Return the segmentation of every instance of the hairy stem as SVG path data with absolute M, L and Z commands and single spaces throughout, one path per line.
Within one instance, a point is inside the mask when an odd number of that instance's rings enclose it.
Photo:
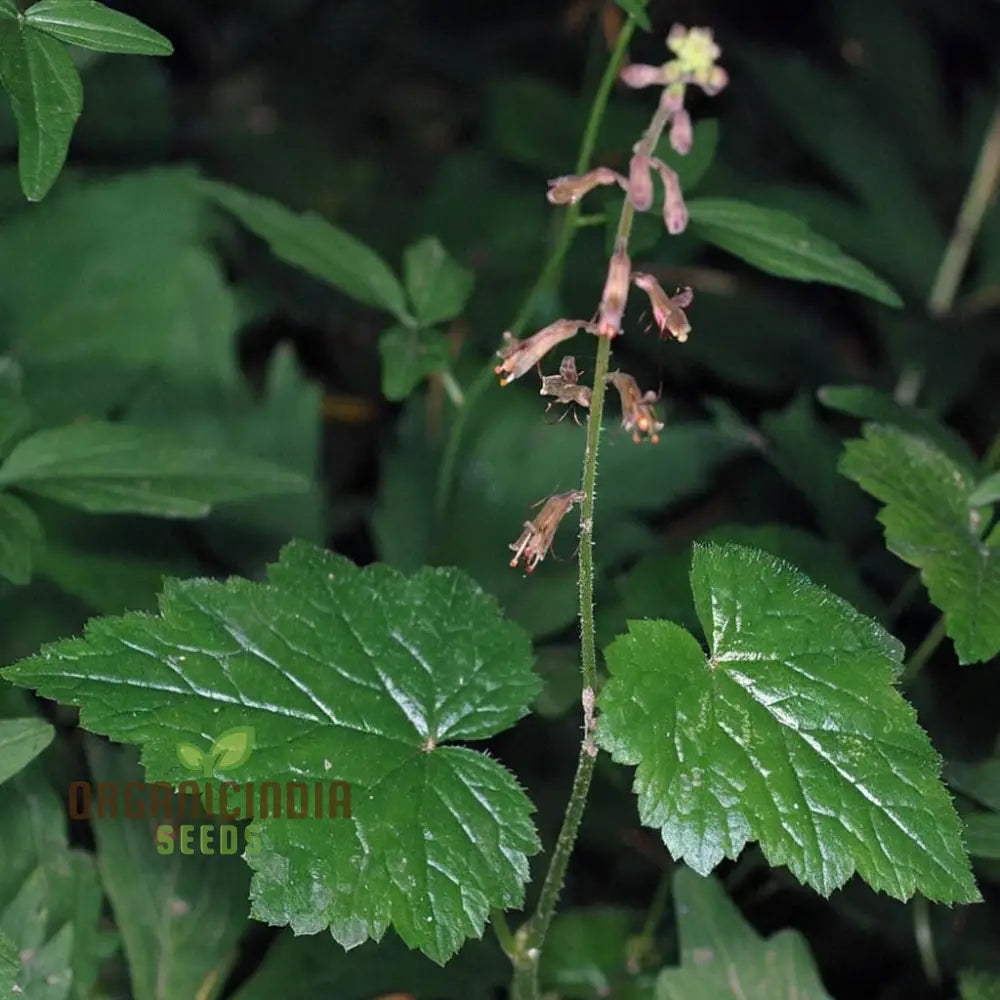
M 464 403 L 458 408 L 447 438 L 437 478 L 435 494 L 435 515 L 440 520 L 445 515 L 450 497 L 458 455 L 469 414 L 493 380 L 493 365 L 491 361 L 473 380 L 464 394 Z M 533 317 L 539 299 L 557 281 L 564 260 L 576 236 L 581 209 L 579 202 L 570 206 L 562 215 L 551 251 L 542 270 L 508 328 L 514 337 L 520 336 Z M 635 21 L 630 17 L 622 28 L 594 97 L 577 156 L 574 173 L 583 174 L 589 170 L 601 123 L 605 113 L 609 96 L 635 29 Z
M 536 1000 L 539 995 L 537 973 L 542 947 L 552 919 L 578 833 L 588 795 L 597 753 L 592 737 L 592 699 L 596 691 L 597 673 L 596 631 L 593 600 L 595 573 L 593 553 L 594 516 L 596 504 L 597 462 L 612 338 L 601 336 L 599 340 L 594 370 L 593 386 L 588 419 L 583 472 L 579 558 L 579 613 L 581 629 L 581 666 L 584 708 L 584 732 L 576 771 L 567 808 L 534 914 L 518 933 L 518 952 L 512 989 L 514 1000 Z M 661 104 L 654 115 L 636 150 L 637 155 L 652 155 L 671 114 Z M 615 250 L 627 250 L 634 216 L 633 206 L 625 197 L 616 231 Z

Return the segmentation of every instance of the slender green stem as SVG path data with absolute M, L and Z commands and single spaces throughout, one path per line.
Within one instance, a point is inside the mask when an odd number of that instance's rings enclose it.
M 670 896 L 672 884 L 672 871 L 669 867 L 660 877 L 650 904 L 640 933 L 630 941 L 628 951 L 630 967 L 633 972 L 637 973 L 646 965 L 653 954 L 656 931 L 663 919 Z
M 933 316 L 940 316 L 950 311 L 982 221 L 1000 182 L 1000 102 L 998 104 L 984 139 L 976 166 L 928 299 L 928 309 Z
M 514 937 L 510 929 L 504 912 L 498 909 L 491 912 L 491 923 L 496 937 L 502 949 L 507 956 L 513 959 L 517 952 L 517 945 Z
M 449 432 L 438 473 L 435 494 L 435 513 L 439 521 L 446 514 L 454 477 L 459 450 L 470 413 L 492 382 L 494 375 L 492 361 L 475 376 L 465 393 L 464 404 L 457 411 Z M 568 207 L 561 217 L 555 239 L 547 261 L 508 329 L 515 338 L 521 334 L 534 315 L 538 301 L 557 281 L 562 265 L 579 229 L 580 205 L 576 203 Z M 630 17 L 622 28 L 594 97 L 579 149 L 575 166 L 575 174 L 584 174 L 589 168 L 610 93 L 635 29 L 635 21 Z
M 612 338 L 601 336 L 599 340 L 594 369 L 592 394 L 588 418 L 583 472 L 579 558 L 579 613 L 581 629 L 581 665 L 584 712 L 584 734 L 568 805 L 534 914 L 518 933 L 519 950 L 512 987 L 513 1000 L 537 1000 L 539 995 L 537 972 L 543 944 L 552 919 L 578 833 L 588 795 L 597 753 L 592 736 L 592 708 L 597 682 L 596 630 L 593 604 L 595 572 L 593 553 L 594 516 L 596 504 L 597 462 Z M 637 155 L 652 155 L 671 114 L 660 105 L 636 150 Z M 634 215 L 634 208 L 626 196 L 623 203 L 616 234 L 615 250 L 627 251 Z
M 906 662 L 900 678 L 901 682 L 909 682 L 913 680 L 929 660 L 946 635 L 946 625 L 944 616 L 941 616 L 934 624 L 918 647 Z
M 933 938 L 933 929 L 931 923 L 930 905 L 925 897 L 917 894 L 912 903 L 914 922 L 914 934 L 923 969 L 927 979 L 933 986 L 940 986 L 942 979 L 941 968 L 937 956 Z
M 979 157 L 929 294 L 927 304 L 928 311 L 932 317 L 942 317 L 951 311 L 975 240 L 986 212 L 1000 183 L 1000 102 L 998 104 L 982 144 Z M 893 394 L 897 401 L 909 405 L 915 402 L 923 383 L 924 371 L 918 366 L 908 366 L 901 374 Z

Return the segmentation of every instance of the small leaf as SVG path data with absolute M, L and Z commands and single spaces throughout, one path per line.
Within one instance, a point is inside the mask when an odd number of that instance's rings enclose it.
M 34 718 L 0 720 L 0 784 L 20 771 L 50 744 L 55 734 L 54 728 L 43 720 Z
M 16 497 L 6 493 L 0 493 L 0 573 L 16 585 L 25 585 L 30 581 L 37 551 L 43 540 L 43 529 L 33 510 Z
M 622 8 L 644 31 L 652 32 L 652 24 L 644 8 L 646 0 L 615 0 L 618 6 Z
M 200 774 L 202 770 L 203 762 L 206 756 L 203 751 L 193 744 L 186 742 L 181 742 L 177 744 L 177 754 L 178 758 L 185 769 Z
M 24 17 L 27 24 L 61 41 L 102 52 L 164 56 L 172 54 L 173 46 L 167 38 L 136 19 L 93 0 L 40 0 L 25 12 Z
M 242 765 L 249 759 L 254 747 L 254 730 L 252 726 L 238 726 L 230 729 L 218 736 L 213 743 L 211 752 L 216 768 L 226 770 L 232 770 Z
M 973 857 L 996 860 L 1000 858 L 1000 814 L 988 812 L 976 812 L 965 815 L 963 819 L 965 827 L 965 841 L 969 854 Z
M 823 386 L 816 393 L 822 404 L 834 410 L 866 420 L 895 426 L 904 431 L 928 438 L 959 464 L 971 467 L 976 464 L 975 458 L 965 441 L 926 412 L 897 403 L 891 396 L 869 386 L 859 385 Z
M 421 327 L 428 327 L 459 315 L 465 307 L 474 284 L 474 277 L 471 271 L 463 267 L 449 255 L 437 237 L 426 237 L 407 248 L 404 254 L 404 283 L 418 323 Z
M 1000 500 L 1000 470 L 988 476 L 979 483 L 970 494 L 969 501 L 972 506 L 979 507 L 990 505 Z
M 83 88 L 79 73 L 62 43 L 20 23 L 12 24 L 0 23 L 0 81 L 9 93 L 18 128 L 19 174 L 24 195 L 31 201 L 40 201 L 54 184 L 65 162 L 72 133 L 83 108 Z
M 266 240 L 276 256 L 342 291 L 359 302 L 388 311 L 405 325 L 413 325 L 413 319 L 407 309 L 404 290 L 397 277 L 379 255 L 364 243 L 311 212 L 297 214 L 277 202 L 220 182 L 200 181 L 197 188 L 204 196 L 232 214 L 253 233 Z
M 786 865 L 797 878 L 827 896 L 857 871 L 872 887 L 904 900 L 919 891 L 931 899 L 956 902 L 979 899 L 962 843 L 959 820 L 939 777 L 940 761 L 894 682 L 901 668 L 902 646 L 879 626 L 781 560 L 740 546 L 695 547 L 691 578 L 698 616 L 709 642 L 708 657 L 690 634 L 670 621 L 637 621 L 605 651 L 611 676 L 600 697 L 599 743 L 620 763 L 638 765 L 634 783 L 642 823 L 660 830 L 669 852 L 705 875 L 725 857 L 736 858 L 748 840 L 757 839 L 771 866 Z
M 407 398 L 421 381 L 429 374 L 446 369 L 449 363 L 449 349 L 447 341 L 441 332 L 436 330 L 419 330 L 397 325 L 383 331 L 379 339 L 379 349 L 382 365 L 382 392 L 388 400 L 397 401 Z
M 957 464 L 929 440 L 881 424 L 865 424 L 862 439 L 848 442 L 840 464 L 841 472 L 885 504 L 877 518 L 884 525 L 887 548 L 902 559 L 921 570 L 921 577 L 934 604 L 945 613 L 947 634 L 952 638 L 961 664 L 991 659 L 1000 648 L 1000 531 L 995 529 L 987 539 L 982 538 L 987 522 L 972 497 L 975 487 L 974 472 Z
M 594 908 L 567 911 L 556 916 L 546 940 L 539 968 L 540 986 L 568 1000 L 597 998 L 614 996 L 622 980 L 627 977 L 627 949 L 629 934 L 638 930 L 636 915 L 624 909 Z
M 133 752 L 89 737 L 84 745 L 94 781 L 110 789 L 115 810 L 95 810 L 91 820 L 98 847 L 97 862 L 121 936 L 134 1000 L 204 1000 L 217 997 L 238 954 L 237 942 L 247 927 L 248 872 L 239 857 L 245 845 L 243 828 L 194 818 L 193 853 L 182 853 L 183 841 L 161 811 L 163 806 L 149 784 L 142 784 L 143 772 Z M 183 816 L 176 795 L 169 804 L 175 817 Z M 212 852 L 203 854 L 202 843 Z
M 170 517 L 202 517 L 217 503 L 268 494 L 300 491 L 307 485 L 304 478 L 258 459 L 226 455 L 209 448 L 201 448 L 166 433 L 133 426 L 95 421 L 87 421 L 38 432 L 20 442 L 0 468 L 0 485 L 14 486 L 93 513 L 129 512 Z
M 901 307 L 903 302 L 894 290 L 862 264 L 846 255 L 832 242 L 812 232 L 807 222 L 786 212 L 763 208 L 735 200 L 702 198 L 689 201 L 688 208 L 692 229 L 705 240 L 735 255 L 767 273 L 803 281 L 815 281 L 841 286 L 858 292 L 888 306 Z
M 763 941 L 742 917 L 717 880 L 700 876 L 680 867 L 674 877 L 674 892 L 681 945 L 681 968 L 662 970 L 657 982 L 656 1000 L 718 1000 L 722 997 L 738 997 L 742 1000 L 831 1000 L 820 979 L 804 936 L 796 931 L 782 931 Z
M 260 849 L 247 857 L 255 871 L 251 892 L 254 916 L 269 923 L 290 925 L 298 933 L 330 932 L 346 948 L 383 935 L 391 923 L 404 940 L 441 964 L 468 938 L 481 935 L 491 909 L 520 906 L 528 873 L 527 854 L 538 849 L 531 804 L 512 776 L 494 758 L 451 742 L 486 739 L 519 720 L 538 691 L 527 635 L 499 616 L 495 602 L 456 569 L 426 569 L 409 578 L 379 564 L 360 570 L 343 559 L 303 543 L 292 543 L 263 582 L 166 581 L 158 615 L 133 614 L 90 621 L 83 638 L 53 644 L 3 674 L 16 683 L 36 685 L 49 696 L 82 706 L 82 726 L 141 745 L 148 780 L 175 783 L 189 776 L 177 755 L 177 743 L 202 739 L 204 733 L 252 724 L 257 742 L 251 757 L 230 778 L 236 781 L 350 782 L 351 815 L 315 819 L 269 818 L 253 823 Z

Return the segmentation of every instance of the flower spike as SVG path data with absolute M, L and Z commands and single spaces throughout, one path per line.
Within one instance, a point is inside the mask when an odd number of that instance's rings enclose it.
M 547 555 L 560 522 L 574 505 L 583 501 L 585 494 L 581 491 L 572 491 L 548 497 L 535 520 L 524 522 L 522 533 L 516 541 L 509 546 L 515 553 L 509 564 L 513 569 L 523 557 L 526 571 L 530 573 Z

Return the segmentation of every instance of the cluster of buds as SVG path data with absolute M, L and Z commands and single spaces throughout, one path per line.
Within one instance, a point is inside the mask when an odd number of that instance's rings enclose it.
M 715 63 L 721 54 L 710 29 L 673 26 L 666 40 L 673 57 L 660 66 L 633 64 L 622 69 L 621 80 L 632 88 L 655 86 L 663 88 L 659 105 L 646 135 L 633 148 L 627 178 L 609 167 L 599 167 L 580 175 L 566 175 L 548 180 L 547 200 L 554 205 L 574 205 L 596 187 L 618 185 L 635 211 L 647 212 L 654 204 L 654 174 L 658 176 L 664 190 L 663 217 L 666 230 L 673 235 L 685 231 L 688 215 L 677 173 L 653 153 L 662 130 L 668 129 L 669 143 L 677 155 L 687 155 L 693 144 L 692 120 L 684 104 L 688 85 L 698 87 L 710 96 L 718 93 L 728 84 L 728 73 Z M 689 286 L 668 294 L 653 275 L 645 271 L 633 271 L 628 251 L 627 232 L 620 234 L 611 257 L 598 309 L 593 320 L 559 319 L 522 341 L 506 331 L 495 370 L 503 387 L 537 366 L 541 381 L 540 396 L 552 397 L 545 410 L 556 404 L 590 409 L 592 389 L 581 383 L 574 356 L 563 357 L 558 374 L 543 375 L 540 361 L 554 348 L 582 332 L 610 339 L 619 336 L 632 284 L 647 295 L 660 338 L 686 342 L 691 329 L 687 312 L 694 295 Z M 558 526 L 575 505 L 585 500 L 581 491 L 556 494 L 541 502 L 541 512 L 532 520 L 524 522 L 522 533 L 512 545 L 512 568 L 522 562 L 531 573 L 549 552 Z M 660 394 L 641 390 L 634 377 L 618 370 L 606 375 L 606 383 L 616 388 L 621 401 L 622 427 L 636 443 L 646 440 L 657 444 L 664 423 L 658 419 L 655 407 Z

